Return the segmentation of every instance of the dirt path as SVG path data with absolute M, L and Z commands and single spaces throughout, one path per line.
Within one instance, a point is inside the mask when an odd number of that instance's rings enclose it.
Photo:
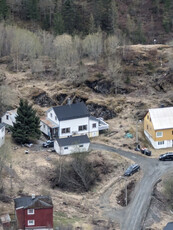
M 159 162 L 158 159 L 154 159 L 143 157 L 142 155 L 138 155 L 131 152 L 125 151 L 104 145 L 94 143 L 90 145 L 92 149 L 99 149 L 108 151 L 115 152 L 123 156 L 133 160 L 137 163 L 139 163 L 143 172 L 143 176 L 141 180 L 137 184 L 130 203 L 127 207 L 120 210 L 116 210 L 110 206 L 110 202 L 109 198 L 111 194 L 111 188 L 100 197 L 100 202 L 105 205 L 101 207 L 103 211 L 103 215 L 113 220 L 119 220 L 121 228 L 121 230 L 128 230 L 126 229 L 135 230 L 142 230 L 145 219 L 150 203 L 153 187 L 162 176 L 169 171 L 173 170 L 173 162 Z

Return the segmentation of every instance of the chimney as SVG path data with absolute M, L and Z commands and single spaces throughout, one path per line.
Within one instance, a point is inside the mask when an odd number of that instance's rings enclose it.
M 35 194 L 32 194 L 32 199 L 35 199 Z
M 67 104 L 70 105 L 71 105 L 71 101 L 69 97 L 67 100 Z

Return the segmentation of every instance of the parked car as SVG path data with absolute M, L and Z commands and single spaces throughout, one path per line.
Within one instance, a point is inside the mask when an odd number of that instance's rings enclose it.
M 135 149 L 135 151 L 139 151 L 143 154 L 149 156 L 151 156 L 151 151 L 149 149 L 145 148 L 141 148 L 139 144 L 138 144 Z
M 141 148 L 141 153 L 148 156 L 151 156 L 151 151 L 149 149 L 145 148 Z
M 54 147 L 54 141 L 52 140 L 48 140 L 41 145 L 45 148 L 51 147 Z
M 139 171 L 140 167 L 138 164 L 134 164 L 130 166 L 129 166 L 126 171 L 125 170 L 124 176 L 130 176 L 136 172 Z
M 166 161 L 173 161 L 173 152 L 167 152 L 169 153 L 162 154 L 160 155 L 159 160 Z

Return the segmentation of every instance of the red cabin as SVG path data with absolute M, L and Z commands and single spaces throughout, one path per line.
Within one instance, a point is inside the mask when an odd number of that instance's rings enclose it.
M 46 196 L 37 196 L 33 195 L 31 196 L 27 196 L 14 199 L 15 205 L 15 210 L 17 219 L 17 223 L 18 229 L 30 230 L 33 229 L 49 230 L 53 230 L 53 207 L 52 200 L 50 197 Z

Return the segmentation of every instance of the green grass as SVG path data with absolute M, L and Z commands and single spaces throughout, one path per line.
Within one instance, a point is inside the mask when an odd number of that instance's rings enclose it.
M 58 212 L 54 212 L 54 227 L 65 226 L 63 227 L 67 226 L 71 226 L 75 223 L 80 221 L 80 218 L 75 216 L 73 216 L 69 218 L 65 212 L 59 211 Z

